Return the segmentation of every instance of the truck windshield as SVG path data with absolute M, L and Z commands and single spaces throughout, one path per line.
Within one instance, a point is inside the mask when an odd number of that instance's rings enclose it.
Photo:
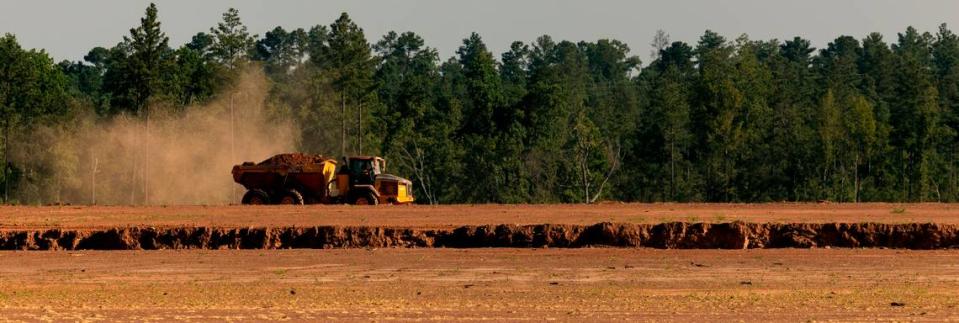
M 356 174 L 364 173 L 363 172 L 371 169 L 371 161 L 365 160 L 354 159 L 350 161 L 349 169 Z
M 350 160 L 349 167 L 350 171 L 355 174 L 369 173 L 375 175 L 381 174 L 381 169 L 379 163 L 376 163 L 372 160 L 354 159 Z

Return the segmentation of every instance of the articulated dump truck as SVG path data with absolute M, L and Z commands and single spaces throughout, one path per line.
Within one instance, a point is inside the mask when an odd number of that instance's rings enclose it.
M 383 158 L 372 156 L 343 157 L 341 166 L 336 160 L 319 155 L 292 153 L 276 155 L 259 163 L 247 162 L 233 166 L 232 173 L 234 181 L 244 186 L 247 190 L 242 199 L 242 204 L 339 204 L 346 203 L 360 205 L 395 204 L 405 204 L 414 202 L 411 181 L 397 176 L 385 174 L 386 162 Z

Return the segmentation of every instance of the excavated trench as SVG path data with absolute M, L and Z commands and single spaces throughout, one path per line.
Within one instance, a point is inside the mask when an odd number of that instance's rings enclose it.
M 84 230 L 80 229 L 0 230 L 0 250 L 143 250 L 166 249 L 277 249 L 300 248 L 433 248 L 552 247 L 564 248 L 603 247 L 686 249 L 808 248 L 823 247 L 926 249 L 959 248 L 959 225 L 928 223 L 891 224 L 875 223 L 716 223 L 696 223 L 672 222 L 655 224 L 600 223 L 591 225 L 567 225 L 561 224 L 464 226 L 452 229 L 416 229 L 385 227 L 361 227 L 339 226 L 246 228 L 192 227 L 132 227 Z

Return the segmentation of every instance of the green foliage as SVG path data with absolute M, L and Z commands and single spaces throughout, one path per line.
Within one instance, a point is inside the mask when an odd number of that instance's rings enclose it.
M 495 113 L 503 106 L 502 85 L 493 57 L 478 34 L 474 33 L 468 38 L 463 40 L 463 44 L 457 51 L 460 77 L 452 80 L 455 86 L 464 89 L 465 94 L 459 102 L 462 106 L 460 110 L 464 117 L 455 137 L 460 140 L 456 143 L 467 148 L 462 162 L 464 169 L 478 171 L 468 171 L 459 177 L 463 183 L 469 183 L 468 187 L 461 192 L 463 200 L 470 202 L 509 202 L 506 192 L 515 185 L 507 182 L 511 170 L 505 168 L 502 158 L 508 156 L 501 154 L 503 149 L 509 149 L 503 142 L 508 140 L 507 134 L 495 118 Z
M 151 3 L 140 25 L 130 30 L 130 36 L 124 37 L 124 41 L 113 51 L 111 60 L 116 62 L 115 68 L 109 68 L 107 74 L 108 80 L 113 81 L 107 86 L 111 91 L 114 107 L 138 114 L 148 107 L 152 100 L 163 100 L 175 92 L 173 88 L 175 62 L 172 49 L 168 45 L 169 38 L 161 31 L 156 6 Z
M 398 173 L 410 174 L 415 182 L 415 194 L 423 199 L 425 203 L 433 204 L 441 202 L 442 189 L 436 187 L 436 183 L 444 181 L 450 174 L 443 170 L 449 168 L 452 162 L 448 157 L 446 149 L 456 144 L 449 138 L 452 128 L 450 122 L 438 109 L 435 95 L 438 79 L 438 55 L 436 50 L 425 46 L 422 38 L 411 32 L 400 34 L 389 32 L 374 47 L 381 60 L 375 75 L 376 85 L 383 109 L 376 118 L 377 132 L 383 134 L 381 150 L 384 156 L 393 161 Z
M 223 15 L 223 21 L 219 23 L 216 27 L 210 29 L 213 41 L 211 45 L 212 56 L 221 64 L 233 68 L 247 59 L 249 53 L 252 49 L 255 41 L 256 36 L 249 34 L 246 27 L 242 23 L 240 19 L 238 9 L 230 8 Z
M 70 86 L 69 81 L 62 71 L 44 51 L 23 50 L 13 35 L 7 34 L 0 38 L 0 91 L 0 135 L 2 135 L 2 171 L 0 175 L 3 202 L 24 201 L 16 198 L 18 189 L 35 180 L 33 169 L 25 169 L 14 162 L 14 155 L 25 153 L 37 148 L 32 146 L 26 135 L 34 129 L 45 125 L 69 121 L 73 103 L 69 95 Z M 18 151 L 12 148 L 16 145 L 24 148 Z
M 303 122 L 323 124 L 312 132 L 304 131 L 304 147 L 309 151 L 331 154 L 364 154 L 372 151 L 379 141 L 371 132 L 372 112 L 378 108 L 373 79 L 377 62 L 372 56 L 372 49 L 365 36 L 362 29 L 355 24 L 345 12 L 340 17 L 327 28 L 319 26 L 313 28 L 309 33 L 309 57 L 310 67 L 314 70 L 312 83 L 315 89 L 312 105 L 305 115 L 310 116 Z M 328 102 L 338 102 L 339 112 L 334 112 Z M 325 138 L 321 140 L 312 140 L 313 137 Z M 332 134 L 338 129 L 339 136 Z M 340 123 L 338 128 L 333 123 Z
M 291 69 L 302 63 L 305 57 L 309 40 L 307 32 L 301 28 L 288 32 L 279 26 L 267 32 L 264 37 L 256 41 L 252 58 L 255 60 L 265 62 L 264 67 L 268 74 L 275 78 L 282 78 L 290 73 Z
M 217 92 L 227 81 L 228 76 L 223 65 L 218 64 L 207 55 L 207 48 L 200 46 L 192 46 L 188 45 L 180 48 L 176 51 L 177 79 L 178 96 L 176 101 L 177 105 L 187 106 L 205 102 L 214 96 Z M 203 36 L 202 32 L 193 38 L 196 39 Z
M 728 39 L 708 29 L 694 44 L 670 40 L 663 31 L 654 38 L 652 61 L 644 66 L 625 43 L 611 39 L 573 43 L 542 36 L 530 43 L 515 42 L 497 58 L 476 32 L 468 36 L 454 56 L 443 61 L 421 36 L 411 32 L 389 32 L 374 44 L 345 12 L 331 24 L 288 30 L 278 26 L 259 37 L 248 32 L 235 9 L 226 10 L 220 23 L 175 49 L 161 29 L 156 6 L 151 4 L 139 24 L 113 48 L 93 48 L 82 61 L 54 64 L 44 52 L 22 50 L 13 36 L 0 37 L 0 113 L 6 170 L 2 177 L 21 202 L 56 201 L 54 188 L 73 184 L 52 179 L 70 177 L 72 156 L 54 142 L 46 155 L 62 164 L 57 173 L 11 161 L 28 149 L 7 142 L 29 135 L 52 139 L 76 126 L 68 121 L 73 113 L 87 113 L 106 120 L 122 113 L 142 117 L 151 106 L 182 108 L 201 105 L 229 86 L 238 67 L 254 60 L 272 80 L 268 103 L 275 114 L 291 117 L 300 129 L 300 150 L 329 155 L 378 154 L 390 159 L 390 171 L 411 178 L 421 203 L 531 203 L 558 202 L 592 203 L 600 200 L 757 202 L 772 201 L 958 201 L 959 189 L 959 37 L 942 24 L 934 35 L 908 28 L 890 45 L 876 32 L 859 39 L 843 34 L 818 51 L 807 39 L 751 40 L 745 35 Z M 26 131 L 36 125 L 47 125 L 32 132 Z

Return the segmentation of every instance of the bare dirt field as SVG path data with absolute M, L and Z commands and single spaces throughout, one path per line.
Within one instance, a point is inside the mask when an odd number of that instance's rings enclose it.
M 359 206 L 339 205 L 277 206 L 169 206 L 139 207 L 111 206 L 50 206 L 46 207 L 12 206 L 0 207 L 0 229 L 58 228 L 72 229 L 110 228 L 128 226 L 155 226 L 159 227 L 196 226 L 238 227 L 315 226 L 323 225 L 397 227 L 420 229 L 451 228 L 465 225 L 510 224 L 520 225 L 539 224 L 573 224 L 586 225 L 602 222 L 625 223 L 699 222 L 718 223 L 735 221 L 785 223 L 922 223 L 959 224 L 959 204 L 941 204 L 937 203 L 911 204 L 871 203 L 851 204 L 782 203 L 762 204 L 681 204 L 677 203 L 633 204 L 609 203 L 596 205 L 453 205 L 431 206 Z
M 607 321 L 624 320 L 665 321 L 926 321 L 959 320 L 959 204 L 603 204 L 599 205 L 488 205 L 355 207 L 351 206 L 256 207 L 234 206 L 112 207 L 0 207 L 0 245 L 1 249 L 59 251 L 0 251 L 0 320 L 152 321 L 372 320 L 511 320 Z M 675 248 L 771 248 L 786 249 L 680 250 Z M 873 246 L 868 249 L 835 247 Z
M 598 321 L 621 320 L 667 321 L 930 321 L 959 320 L 959 258 L 954 251 L 913 251 L 865 249 L 679 250 L 587 248 L 583 249 L 477 249 L 205 250 L 43 252 L 0 252 L 0 316 L 7 320 L 163 321 L 172 320 L 205 321 L 281 320 L 308 321 L 338 319 L 357 320 L 523 320 Z

